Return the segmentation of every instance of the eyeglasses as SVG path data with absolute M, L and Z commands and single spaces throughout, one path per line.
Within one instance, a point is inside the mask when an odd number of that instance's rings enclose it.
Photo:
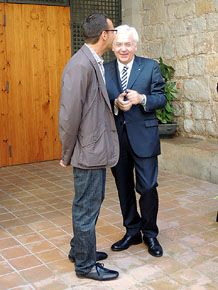
M 117 32 L 117 30 L 115 29 L 106 29 L 103 31 L 113 31 L 115 35 Z
M 124 47 L 129 48 L 130 48 L 135 45 L 137 44 L 134 42 L 115 42 L 114 45 L 116 48 L 120 48 L 124 46 Z

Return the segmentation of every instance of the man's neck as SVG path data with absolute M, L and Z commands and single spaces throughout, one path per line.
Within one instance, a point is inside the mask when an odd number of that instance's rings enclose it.
M 97 53 L 99 57 L 103 57 L 102 56 L 104 52 L 100 44 L 99 43 L 93 44 L 89 43 L 85 43 L 90 47 Z

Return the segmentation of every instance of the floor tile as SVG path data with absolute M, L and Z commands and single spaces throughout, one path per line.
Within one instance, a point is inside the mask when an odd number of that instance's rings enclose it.
M 41 264 L 40 260 L 35 257 L 36 256 L 30 255 L 26 255 L 28 256 L 20 257 L 15 259 L 11 259 L 10 262 L 11 265 L 17 270 L 22 270 L 34 267 L 35 266 L 37 266 Z
M 126 251 L 116 252 L 111 251 L 111 245 L 122 238 L 125 233 L 116 188 L 111 170 L 107 170 L 106 194 L 96 226 L 96 235 L 97 249 L 108 253 L 108 258 L 104 262 L 105 267 L 119 271 L 119 278 L 113 281 L 101 282 L 85 279 L 78 279 L 75 274 L 74 265 L 68 259 L 68 254 L 70 247 L 70 241 L 73 235 L 71 215 L 71 208 L 74 195 L 73 174 L 71 166 L 65 169 L 59 166 L 58 160 L 43 162 L 5 167 L 0 168 L 0 289 L 15 290 L 88 290 L 177 290 L 215 290 L 218 283 L 218 223 L 215 221 L 218 207 L 218 199 L 214 201 L 214 193 L 218 193 L 218 185 L 199 180 L 172 172 L 160 170 L 159 175 L 159 205 L 158 224 L 160 231 L 158 238 L 163 247 L 164 253 L 163 257 L 157 258 L 150 255 L 144 243 L 129 247 Z M 140 198 L 137 193 L 137 203 Z

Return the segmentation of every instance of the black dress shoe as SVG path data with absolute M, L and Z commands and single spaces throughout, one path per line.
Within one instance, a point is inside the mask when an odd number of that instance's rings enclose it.
M 98 261 L 106 259 L 108 256 L 105 252 L 100 252 L 96 251 L 96 261 Z M 68 256 L 68 257 L 70 261 L 74 263 L 75 261 L 75 257 L 71 255 L 70 256 L 70 252 Z
M 76 273 L 77 277 L 80 278 L 84 278 L 97 280 L 102 281 L 111 280 L 117 278 L 119 274 L 119 272 L 105 268 L 104 269 L 104 264 L 98 263 L 96 263 L 94 267 L 93 267 L 89 273 L 85 274 L 80 274 Z
M 157 257 L 161 257 L 163 254 L 163 250 L 157 239 L 158 238 L 153 238 L 145 237 L 144 235 L 143 239 L 145 243 L 148 247 L 148 252 L 153 256 Z
M 129 248 L 129 246 L 134 245 L 140 244 L 142 241 L 141 233 L 139 233 L 133 236 L 129 236 L 131 235 L 125 234 L 125 235 L 121 240 L 115 243 L 111 246 L 111 249 L 114 251 L 121 251 Z

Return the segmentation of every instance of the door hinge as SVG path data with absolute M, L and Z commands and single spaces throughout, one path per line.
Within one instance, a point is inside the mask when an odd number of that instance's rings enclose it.
M 9 147 L 9 157 L 12 157 L 12 149 L 10 144 Z
M 6 85 L 6 90 L 8 94 L 9 92 L 9 82 L 7 80 Z
M 4 21 L 3 26 L 6 26 L 6 15 L 4 13 Z

